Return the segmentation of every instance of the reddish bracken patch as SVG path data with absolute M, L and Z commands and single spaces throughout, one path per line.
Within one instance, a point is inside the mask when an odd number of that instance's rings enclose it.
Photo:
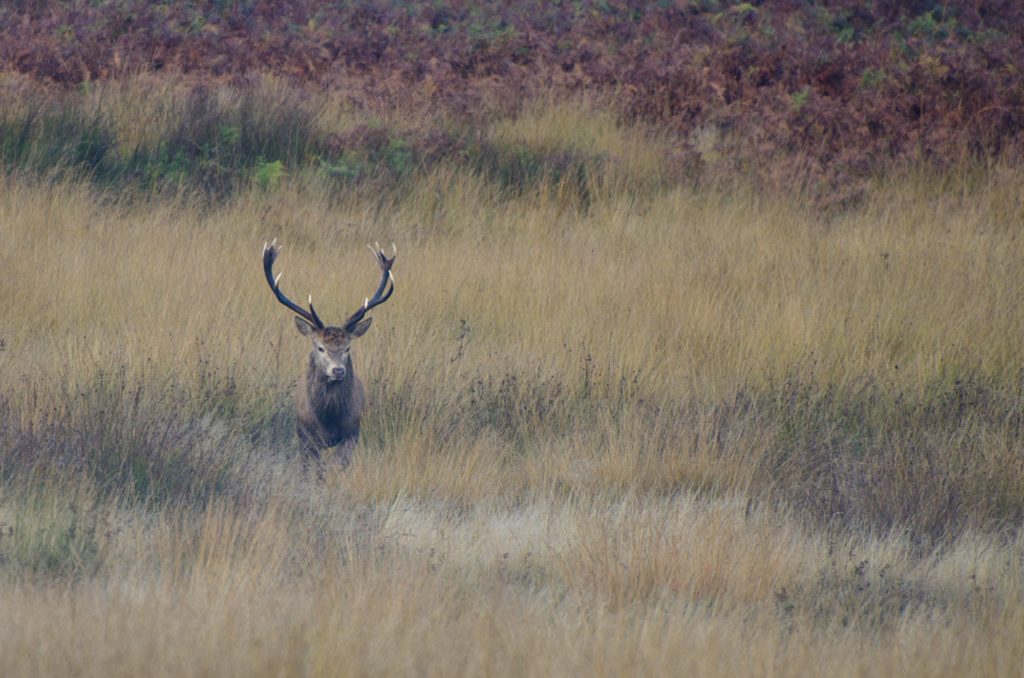
M 243 83 L 254 73 L 271 73 L 298 86 L 338 91 L 361 105 L 419 112 L 439 110 L 471 121 L 474 116 L 512 111 L 531 97 L 582 91 L 611 94 L 622 116 L 671 127 L 685 140 L 698 128 L 740 141 L 717 171 L 746 171 L 770 185 L 816 186 L 838 201 L 868 175 L 917 161 L 949 166 L 971 157 L 1020 157 L 1024 147 L 1024 6 L 1008 0 L 951 3 L 832 0 L 815 4 L 790 0 L 769 3 L 710 0 L 644 3 L 617 0 L 552 3 L 539 1 L 415 3 L 379 0 L 339 3 L 322 0 L 156 3 L 139 0 L 55 3 L 31 0 L 0 8 L 0 74 L 23 76 L 46 87 L 69 88 L 88 81 L 162 70 L 206 83 Z

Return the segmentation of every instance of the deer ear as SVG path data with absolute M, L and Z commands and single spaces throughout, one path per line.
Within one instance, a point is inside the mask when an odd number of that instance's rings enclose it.
M 361 337 L 369 328 L 372 322 L 372 318 L 365 318 L 357 323 L 349 330 L 349 334 L 353 337 Z
M 310 323 L 301 317 L 295 316 L 295 323 L 297 327 L 299 332 L 305 336 L 309 336 L 313 334 L 316 328 Z

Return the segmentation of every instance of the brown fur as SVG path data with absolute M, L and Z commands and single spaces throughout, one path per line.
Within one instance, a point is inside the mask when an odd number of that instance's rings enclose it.
M 312 357 L 307 371 L 299 380 L 295 394 L 298 414 L 297 421 L 297 432 L 307 454 L 315 460 L 320 460 L 320 449 L 340 445 L 344 446 L 340 450 L 342 464 L 347 464 L 352 448 L 358 439 L 361 413 L 364 405 L 364 389 L 360 379 L 352 372 L 350 358 L 346 378 L 340 381 L 330 381 L 317 369 Z
M 335 327 L 316 328 L 300 318 L 296 318 L 296 324 L 301 333 L 311 338 L 313 345 L 306 371 L 298 382 L 295 393 L 297 409 L 297 433 L 305 454 L 305 463 L 312 461 L 321 467 L 321 450 L 339 445 L 339 461 L 346 466 L 359 434 L 361 413 L 364 405 L 364 390 L 362 382 L 354 373 L 350 352 L 351 340 L 364 334 L 371 324 L 371 319 L 362 320 L 351 331 Z

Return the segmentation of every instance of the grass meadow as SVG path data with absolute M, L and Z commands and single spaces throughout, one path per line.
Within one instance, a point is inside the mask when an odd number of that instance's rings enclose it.
M 1019 676 L 1024 660 L 1024 277 L 1024 169 L 1000 164 L 940 175 L 918 170 L 875 181 L 867 202 L 839 213 L 807 209 L 799 192 L 774 196 L 730 182 L 700 186 L 666 180 L 657 164 L 670 140 L 576 102 L 533 106 L 480 132 L 490 148 L 538 148 L 610 159 L 579 173 L 542 172 L 513 190 L 462 156 L 343 184 L 300 169 L 264 169 L 215 200 L 200 191 L 126 189 L 74 172 L 10 170 L 0 178 L 0 258 L 4 295 L 0 322 L 0 675 L 9 676 L 532 675 Z M 310 294 L 325 322 L 339 322 L 372 291 L 378 276 L 367 242 L 397 243 L 396 291 L 352 353 L 368 393 L 362 437 L 347 471 L 330 468 L 323 483 L 303 474 L 297 458 L 291 392 L 309 348 L 262 279 L 260 249 L 275 236 L 284 249 L 277 263 L 283 291 L 296 300 Z M 166 132 L 152 102 L 116 91 L 97 97 L 96 115 L 124 121 L 109 141 L 129 155 Z M 324 103 L 306 123 L 327 127 L 360 114 Z

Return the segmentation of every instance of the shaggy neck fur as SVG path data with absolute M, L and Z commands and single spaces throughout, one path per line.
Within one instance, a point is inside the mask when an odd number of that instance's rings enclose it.
M 343 410 L 352 390 L 354 375 L 351 355 L 347 360 L 345 366 L 345 376 L 339 380 L 330 379 L 318 368 L 314 355 L 311 353 L 307 373 L 307 382 L 310 392 L 310 401 L 319 419 L 326 424 L 330 424 L 329 419 L 336 416 Z M 326 413 L 328 421 L 324 421 Z

